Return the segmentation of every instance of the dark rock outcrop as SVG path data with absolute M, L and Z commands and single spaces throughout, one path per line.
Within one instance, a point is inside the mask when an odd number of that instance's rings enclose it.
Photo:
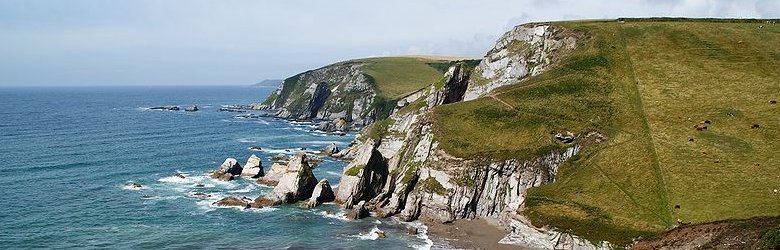
M 233 179 L 233 176 L 241 174 L 242 170 L 241 166 L 236 159 L 232 158 L 227 158 L 220 167 L 215 170 L 211 172 L 210 177 L 225 181 L 229 181 Z
M 313 208 L 325 202 L 330 202 L 335 200 L 335 195 L 327 179 L 322 179 L 316 186 L 310 198 L 305 202 L 301 204 L 301 207 L 308 208 Z
M 327 155 L 329 156 L 335 154 L 339 152 L 339 148 L 337 147 L 335 143 L 332 143 L 330 144 L 321 150 L 320 151 L 321 154 Z
M 328 89 L 328 84 L 325 82 L 321 82 L 316 85 L 316 88 L 308 104 L 307 109 L 306 118 L 315 118 L 318 112 L 322 107 L 330 94 L 330 89 Z
M 346 216 L 349 219 L 355 220 L 365 218 L 371 215 L 366 207 L 365 201 L 360 201 L 359 203 L 352 208 L 352 210 L 347 213 Z
M 194 112 L 199 111 L 199 109 L 197 105 L 195 105 L 191 106 L 185 107 L 185 111 L 190 112 Z
M 239 207 L 248 208 L 250 203 L 252 202 L 252 200 L 245 197 L 240 197 L 230 196 L 213 203 L 213 205 L 227 207 Z
M 248 159 L 242 170 L 241 175 L 242 176 L 246 176 L 251 178 L 255 178 L 262 177 L 264 174 L 262 163 L 260 158 L 253 154 Z

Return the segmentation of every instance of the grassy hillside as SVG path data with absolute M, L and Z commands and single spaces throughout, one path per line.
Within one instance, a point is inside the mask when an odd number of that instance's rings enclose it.
M 537 225 L 548 225 L 571 230 L 592 240 L 607 240 L 620 244 L 628 243 L 631 237 L 658 233 L 674 226 L 676 219 L 696 223 L 728 219 L 780 214 L 780 195 L 772 191 L 780 188 L 780 141 L 778 137 L 780 130 L 780 105 L 769 102 L 780 97 L 780 24 L 692 21 L 661 22 L 629 20 L 622 24 L 616 21 L 594 22 L 566 22 L 557 24 L 590 37 L 571 55 L 547 72 L 519 84 L 498 89 L 489 96 L 472 101 L 438 107 L 434 113 L 435 132 L 441 147 L 453 155 L 472 158 L 529 158 L 565 146 L 552 139 L 550 132 L 571 131 L 577 133 L 597 131 L 610 137 L 606 142 L 589 145 L 579 155 L 562 166 L 556 182 L 530 191 L 524 213 Z M 707 126 L 707 130 L 697 130 L 694 125 Z
M 432 58 L 408 57 L 380 57 L 355 60 L 352 62 L 359 62 L 366 63 L 361 70 L 372 78 L 378 91 L 378 94 L 388 99 L 397 99 L 435 82 L 440 79 L 443 75 L 442 65 L 449 65 L 451 61 Z

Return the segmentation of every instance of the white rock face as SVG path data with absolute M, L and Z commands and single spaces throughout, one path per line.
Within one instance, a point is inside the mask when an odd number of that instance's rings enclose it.
M 273 186 L 277 185 L 279 181 L 282 177 L 287 171 L 288 166 L 283 164 L 277 163 L 273 163 L 269 170 L 265 175 L 258 179 L 257 183 L 266 185 Z
M 318 182 L 305 158 L 305 154 L 298 154 L 292 157 L 287 167 L 286 171 L 279 180 L 278 183 L 271 192 L 262 197 L 256 199 L 255 203 L 261 206 L 272 206 L 284 203 L 289 203 L 309 199 L 312 195 L 314 189 Z
M 517 26 L 502 36 L 477 67 L 464 96 L 464 101 L 472 100 L 484 95 L 499 87 L 517 83 L 528 77 L 540 74 L 563 55 L 576 47 L 576 38 L 564 32 L 559 28 L 543 24 L 529 24 Z
M 264 175 L 264 173 L 262 163 L 260 158 L 253 154 L 248 159 L 241 173 L 241 176 L 245 176 L 253 178 L 256 178 Z
M 335 196 L 333 191 L 327 179 L 322 179 L 317 183 L 311 196 L 307 201 L 301 204 L 301 207 L 308 208 L 313 208 L 325 202 L 329 202 L 334 200 Z

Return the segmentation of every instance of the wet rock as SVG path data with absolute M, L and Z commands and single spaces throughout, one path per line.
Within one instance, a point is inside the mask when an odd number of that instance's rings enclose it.
M 353 220 L 361 219 L 370 216 L 370 214 L 367 208 L 366 209 L 365 201 L 360 201 L 358 204 L 353 207 L 351 211 L 346 214 L 346 217 Z
M 313 208 L 325 202 L 330 202 L 335 200 L 335 195 L 327 179 L 321 179 L 315 187 L 311 197 L 305 202 L 301 204 L 301 207 L 308 208 Z
M 224 207 L 239 207 L 248 208 L 250 203 L 252 202 L 252 200 L 245 197 L 240 197 L 230 196 L 213 203 L 213 205 Z
M 335 154 L 339 152 L 339 148 L 337 147 L 335 143 L 332 143 L 330 144 L 321 150 L 320 151 L 321 154 L 327 155 L 329 156 Z
M 377 230 L 376 232 L 378 239 L 383 239 L 387 237 L 385 232 L 381 230 Z
M 131 186 L 132 187 L 136 189 L 139 189 L 143 187 L 140 183 L 132 183 Z
M 240 175 L 242 171 L 242 167 L 241 166 L 236 159 L 232 158 L 227 158 L 219 167 L 210 174 L 211 177 L 224 181 L 228 181 L 232 180 L 234 175 Z
M 262 163 L 260 158 L 253 154 L 248 159 L 242 170 L 241 174 L 239 175 L 253 178 L 257 178 L 263 176 L 264 174 Z
M 407 227 L 407 234 L 411 236 L 414 236 L 418 234 L 419 232 L 418 228 L 416 227 Z
M 248 148 L 249 150 L 256 151 L 262 151 L 262 148 L 258 146 L 252 146 Z
M 163 110 L 172 111 L 176 111 L 180 110 L 180 107 L 176 106 L 159 106 L 155 107 L 151 107 L 147 109 L 154 110 Z
M 190 112 L 195 112 L 199 110 L 198 106 L 196 105 L 191 106 L 185 107 L 185 111 Z
M 178 172 L 177 172 L 173 175 L 176 177 L 181 179 L 185 179 L 186 178 L 182 173 Z

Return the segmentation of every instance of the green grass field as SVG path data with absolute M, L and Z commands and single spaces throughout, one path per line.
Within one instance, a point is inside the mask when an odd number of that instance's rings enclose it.
M 780 99 L 780 30 L 780 24 L 690 21 L 660 22 L 629 20 L 624 23 L 613 21 L 555 23 L 590 38 L 580 43 L 578 49 L 545 73 L 518 84 L 497 89 L 489 96 L 470 101 L 437 107 L 434 112 L 434 130 L 441 147 L 453 155 L 467 158 L 528 159 L 565 146 L 551 138 L 550 132 L 569 131 L 577 133 L 596 131 L 609 136 L 606 142 L 586 145 L 582 152 L 562 166 L 555 182 L 529 191 L 524 213 L 538 226 L 547 225 L 570 230 L 591 240 L 606 240 L 621 245 L 629 243 L 633 237 L 660 233 L 676 225 L 676 219 L 692 223 L 768 215 L 780 215 L 780 196 L 773 189 L 780 189 L 780 147 L 780 104 L 770 104 L 771 100 Z M 694 126 L 706 120 L 711 121 L 706 130 L 696 130 Z
M 381 57 L 377 58 L 372 58 L 353 60 L 356 62 L 362 62 L 367 64 L 360 69 L 373 79 L 379 95 L 391 100 L 395 100 L 422 88 L 434 83 L 442 77 L 444 72 L 435 67 L 441 65 L 448 65 L 451 61 L 411 57 Z

